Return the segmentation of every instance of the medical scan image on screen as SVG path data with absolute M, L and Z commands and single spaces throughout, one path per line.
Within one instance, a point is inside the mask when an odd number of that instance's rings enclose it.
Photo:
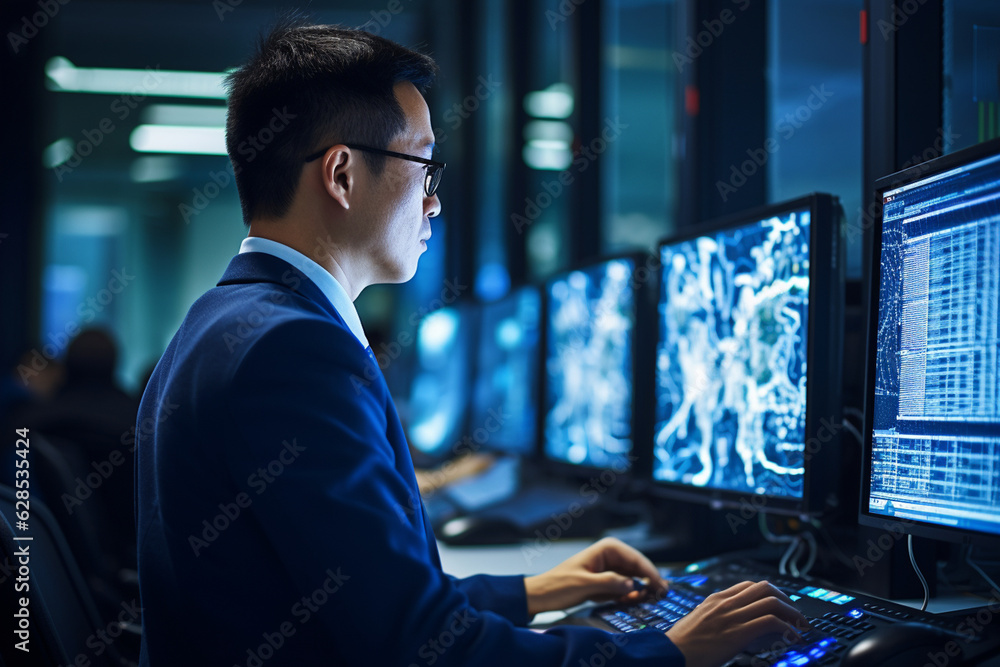
M 1000 365 L 1000 166 L 1000 157 L 993 157 L 883 193 L 877 343 L 874 376 L 869 512 L 951 528 L 1000 534 Z
M 616 259 L 582 270 L 575 271 L 549 284 L 547 315 L 548 332 L 545 363 L 547 395 L 544 423 L 545 452 L 549 458 L 567 463 L 620 470 L 628 467 L 632 443 L 631 425 L 632 399 L 632 346 L 635 302 L 632 283 L 634 260 Z
M 808 329 L 810 212 L 806 208 L 689 240 L 661 245 L 662 276 L 658 313 L 654 479 L 676 484 L 797 499 L 803 495 Z

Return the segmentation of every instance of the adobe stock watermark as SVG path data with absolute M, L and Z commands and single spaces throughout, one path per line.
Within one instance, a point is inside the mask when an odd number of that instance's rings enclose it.
M 474 113 L 479 110 L 483 102 L 487 101 L 502 86 L 502 82 L 495 80 L 493 74 L 488 74 L 485 78 L 481 74 L 477 80 L 477 84 L 471 93 L 458 102 L 454 103 L 443 115 L 444 120 L 452 131 L 456 130 Z M 437 145 L 447 140 L 448 136 L 435 127 L 434 131 Z
M 108 109 L 110 115 L 103 117 L 94 128 L 81 130 L 82 138 L 74 144 L 73 151 L 67 159 L 53 168 L 53 172 L 59 182 L 81 165 L 84 159 L 93 153 L 96 148 L 102 144 L 106 137 L 114 132 L 118 128 L 112 119 L 112 115 L 119 121 L 125 121 L 146 97 L 162 83 L 164 76 L 159 73 L 160 66 L 158 64 L 155 68 L 146 66 L 147 73 L 140 84 L 129 93 L 122 94 L 113 100 Z
M 254 302 L 247 311 L 236 317 L 232 327 L 223 333 L 222 339 L 228 351 L 232 353 L 240 346 L 251 338 L 256 330 L 267 322 L 267 318 L 273 314 L 276 307 L 285 303 L 290 298 L 286 292 L 269 291 L 265 300 Z M 288 269 L 282 275 L 282 283 L 294 292 L 301 285 L 302 276 L 296 269 Z
M 546 10 L 545 17 L 548 23 L 550 30 L 556 30 L 559 25 L 566 22 L 575 12 L 579 6 L 583 4 L 587 0 L 560 0 L 559 4 L 555 10 L 551 9 Z
M 455 612 L 450 616 L 450 622 L 446 620 L 445 626 L 437 636 L 422 644 L 416 654 L 424 661 L 421 663 L 410 663 L 409 667 L 420 667 L 420 664 L 432 666 L 456 643 L 457 639 L 466 633 L 479 619 L 475 610 L 470 607 L 466 607 Z
M 866 571 L 880 561 L 890 552 L 894 545 L 904 538 L 907 534 L 904 526 L 912 524 L 912 520 L 901 517 L 894 517 L 893 521 L 886 521 L 883 525 L 884 532 L 877 538 L 869 538 L 866 543 L 867 549 L 863 555 L 857 553 L 853 556 L 852 561 L 859 575 L 863 577 Z
M 504 413 L 502 407 L 487 409 L 487 416 L 481 425 L 472 430 L 471 434 L 464 436 L 452 446 L 450 459 L 436 469 L 427 474 L 430 490 L 438 490 L 452 480 L 451 471 L 456 467 L 456 459 L 479 452 L 513 415 Z
M 330 598 L 342 589 L 351 576 L 343 573 L 339 566 L 335 571 L 330 567 L 324 572 L 325 578 L 317 588 L 294 603 L 289 610 L 290 616 L 301 626 L 309 622 L 317 612 L 329 602 Z M 246 667 L 263 667 L 266 662 L 272 659 L 285 644 L 287 640 L 295 635 L 298 629 L 293 620 L 283 622 L 272 631 L 265 631 L 261 635 L 262 642 L 255 647 L 248 648 L 245 652 L 246 658 L 240 663 L 234 663 L 234 667 L 238 667 L 242 664 Z
M 383 342 L 378 345 L 378 350 L 372 350 L 378 369 L 374 365 L 366 363 L 362 376 L 352 374 L 350 380 L 356 394 L 359 395 L 365 390 L 379 377 L 378 370 L 384 371 L 403 354 L 403 351 L 415 343 L 415 337 L 409 330 L 402 330 L 397 335 L 395 340 L 388 342 Z M 457 279 L 446 279 L 438 297 L 410 313 L 406 321 L 410 327 L 415 327 L 423 317 L 437 310 L 453 303 L 470 288 L 462 284 Z
M 605 118 L 603 129 L 600 134 L 582 147 L 571 163 L 571 167 L 559 173 L 558 177 L 542 183 L 543 192 L 536 194 L 534 198 L 525 197 L 525 208 L 522 214 L 515 213 L 510 216 L 510 220 L 519 234 L 523 234 L 525 229 L 535 222 L 544 210 L 550 207 L 564 192 L 566 187 L 572 184 L 578 175 L 586 171 L 593 162 L 608 149 L 609 145 L 615 142 L 629 126 L 617 117 L 613 120 Z
M 717 180 L 715 186 L 720 197 L 724 202 L 741 188 L 764 167 L 772 155 L 780 149 L 781 141 L 787 141 L 812 118 L 814 113 L 821 109 L 834 94 L 826 88 L 826 83 L 819 86 L 810 86 L 810 93 L 805 102 L 794 111 L 787 113 L 783 119 L 777 123 L 775 129 L 777 136 L 770 136 L 766 138 L 762 147 L 745 150 L 748 158 L 738 165 L 734 163 L 730 167 L 730 174 L 727 180 Z
M 371 18 L 357 28 L 363 30 L 377 36 L 390 24 L 395 17 L 402 13 L 405 9 L 404 3 L 400 0 L 389 0 L 384 9 L 370 11 Z M 407 4 L 413 0 L 406 0 Z
M 691 64 L 716 42 L 714 41 L 721 36 L 727 27 L 735 22 L 738 16 L 731 8 L 723 8 L 715 19 L 704 19 L 701 24 L 702 29 L 694 35 L 688 35 L 682 51 L 675 50 L 672 55 L 672 59 L 679 73 L 683 73 L 684 67 Z M 751 0 L 731 0 L 741 13 L 751 5 Z
M 234 12 L 236 8 L 242 4 L 244 0 L 214 0 L 211 4 L 220 22 L 225 22 L 226 14 Z
M 79 320 L 72 320 L 66 323 L 61 332 L 48 332 L 49 342 L 43 345 L 40 350 L 36 348 L 30 351 L 30 360 L 17 366 L 18 375 L 25 386 L 47 368 L 49 364 L 59 356 L 68 344 L 82 329 L 81 324 L 89 324 L 101 313 L 136 279 L 136 275 L 130 275 L 125 268 L 111 270 L 111 276 L 105 286 L 79 304 L 76 310 Z
M 911 17 L 928 1 L 926 0 L 904 0 L 901 2 L 897 2 L 892 5 L 890 20 L 879 19 L 876 24 L 882 36 L 883 40 L 888 40 L 890 36 L 906 24 Z
M 750 521 L 756 518 L 761 511 L 765 510 L 768 504 L 768 497 L 761 494 L 753 494 L 741 498 L 738 509 L 727 513 L 726 520 L 733 535 L 736 535 L 738 531 Z M 832 441 L 844 428 L 842 423 L 833 422 L 829 417 L 823 417 L 814 437 L 807 438 L 804 444 L 803 466 L 819 453 L 824 446 Z
M 125 452 L 133 454 L 136 446 L 136 427 L 132 426 L 129 430 L 123 433 L 120 439 L 121 448 L 112 449 L 106 458 L 91 462 L 92 471 L 83 476 L 75 477 L 75 485 L 71 493 L 64 492 L 61 496 L 65 511 L 70 515 L 87 500 L 118 470 L 124 466 L 131 471 L 133 462 L 126 458 Z M 157 424 L 162 424 L 181 406 L 171 401 L 170 397 L 166 396 L 158 404 L 155 411 L 156 416 L 143 419 L 140 432 L 144 436 L 151 436 Z
M 489 409 L 482 425 L 472 430 L 471 434 L 464 436 L 453 444 L 451 448 L 452 456 L 438 469 L 431 473 L 430 492 L 439 489 L 451 480 L 451 472 L 457 464 L 456 459 L 476 453 L 486 445 L 494 434 L 499 431 L 512 415 L 504 413 L 501 407 Z M 395 509 L 398 517 L 403 524 L 407 523 L 412 516 L 420 514 L 422 505 L 419 496 L 411 493 L 408 497 L 406 507 L 396 504 Z
M 38 0 L 37 5 L 39 11 L 23 16 L 17 32 L 11 31 L 7 34 L 8 43 L 15 55 L 36 36 L 58 14 L 62 7 L 68 4 L 71 0 Z
M 631 453 L 620 457 L 607 467 L 579 487 L 580 502 L 572 501 L 563 511 L 550 514 L 550 521 L 545 525 L 534 530 L 533 540 L 521 546 L 521 554 L 528 566 L 552 547 L 552 543 L 560 539 L 568 532 L 575 522 L 597 503 L 601 496 L 614 487 L 620 477 L 628 472 L 638 457 Z
M 193 196 L 190 203 L 180 203 L 177 209 L 187 225 L 210 205 L 235 179 L 242 171 L 243 163 L 249 164 L 254 161 L 297 116 L 288 111 L 288 107 L 284 106 L 280 110 L 274 107 L 268 121 L 254 133 L 247 136 L 236 146 L 237 157 L 232 158 L 228 169 L 210 173 L 209 178 L 203 185 L 192 189 Z
M 253 502 L 253 497 L 246 492 L 239 492 L 232 502 L 225 502 L 218 505 L 219 513 L 210 519 L 203 520 L 200 536 L 193 533 L 188 535 L 188 543 L 196 557 L 218 539 L 222 533 L 230 527 Z M 288 466 L 292 465 L 305 450 L 306 446 L 297 444 L 297 439 L 293 438 L 290 442 L 286 440 L 282 442 L 283 446 L 276 458 L 247 477 L 246 485 L 255 491 L 256 497 L 265 492 L 284 472 Z
M 114 620 L 110 621 L 103 628 L 99 628 L 85 639 L 84 644 L 95 658 L 103 655 L 109 648 L 125 631 L 127 627 L 137 625 L 141 619 L 142 610 L 137 599 L 132 599 L 130 603 L 122 601 L 120 605 L 121 609 Z M 69 664 L 78 667 L 88 667 L 91 663 L 88 652 L 80 652 Z
M 953 131 L 951 125 L 946 128 L 939 128 L 934 142 L 920 153 L 912 155 L 908 160 L 901 165 L 900 169 L 906 169 L 915 165 L 919 165 L 915 173 L 920 174 L 930 169 L 929 161 L 941 156 L 949 146 L 954 146 L 956 141 L 963 135 Z M 857 243 L 866 231 L 872 228 L 882 202 L 871 201 L 866 209 L 859 207 L 856 217 L 846 225 L 846 237 L 850 243 Z
M 625 633 L 609 633 L 607 641 L 594 643 L 594 652 L 588 660 L 581 658 L 577 664 L 580 667 L 605 667 L 612 662 L 620 649 L 624 648 L 629 643 L 629 635 Z
M 950 639 L 940 651 L 927 651 L 927 660 L 922 667 L 946 667 L 954 662 L 960 665 L 967 664 L 963 658 L 964 651 L 962 644 L 969 644 L 977 640 L 994 621 L 997 614 L 1000 610 L 1000 591 L 993 589 L 988 603 L 976 609 L 974 614 L 971 609 L 966 617 L 955 626 L 955 630 L 961 636 L 961 643 L 955 639 Z

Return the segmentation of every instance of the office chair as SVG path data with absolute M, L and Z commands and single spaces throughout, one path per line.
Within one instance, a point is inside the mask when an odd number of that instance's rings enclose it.
M 93 470 L 85 463 L 86 459 L 75 443 L 59 438 L 52 438 L 33 431 L 31 439 L 32 461 L 32 498 L 38 498 L 51 509 L 101 612 L 105 615 L 117 613 L 122 601 L 128 601 L 138 596 L 136 571 L 122 569 L 119 559 L 113 555 L 119 551 L 119 537 L 114 529 L 100 495 L 101 487 L 91 491 L 91 496 L 81 500 L 76 497 L 77 489 Z M 72 513 L 65 507 L 64 496 L 70 498 Z M 132 502 L 131 495 L 127 500 L 130 506 Z
M 76 664 L 79 656 L 84 655 L 94 667 L 120 667 L 135 664 L 137 655 L 126 660 L 119 649 L 126 644 L 125 636 L 132 635 L 131 644 L 138 645 L 134 638 L 141 632 L 138 618 L 124 605 L 120 616 L 102 618 L 70 549 L 52 513 L 35 498 L 30 501 L 29 531 L 18 534 L 32 537 L 32 541 L 15 541 L 11 526 L 16 520 L 16 504 L 15 489 L 0 484 L 0 539 L 3 555 L 13 564 L 17 564 L 16 550 L 29 544 L 30 564 L 30 602 L 33 642 L 37 641 L 43 649 L 36 657 L 33 643 L 30 665 L 53 665 Z M 5 661 L 20 664 L 25 656 L 10 652 L 12 642 L 2 642 L 0 653 Z M 10 576 L 3 584 L 3 603 L 8 604 L 8 595 L 19 596 L 11 590 L 14 577 Z M 138 609 L 138 600 L 133 600 L 131 606 Z M 12 655 L 20 660 L 10 660 Z

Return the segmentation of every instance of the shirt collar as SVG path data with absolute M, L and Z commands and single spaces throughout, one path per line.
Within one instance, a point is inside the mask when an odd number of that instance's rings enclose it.
M 320 289 L 343 319 L 364 348 L 368 348 L 369 344 L 363 330 L 362 324 L 352 301 L 344 288 L 333 275 L 313 260 L 288 246 L 272 240 L 259 237 L 247 237 L 242 241 L 239 253 L 258 252 L 274 256 L 287 262 L 300 271 Z

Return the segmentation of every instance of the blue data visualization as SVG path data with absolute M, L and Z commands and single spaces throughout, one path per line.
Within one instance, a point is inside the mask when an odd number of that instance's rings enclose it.
M 573 272 L 549 282 L 546 319 L 548 330 L 545 354 L 546 396 L 544 423 L 545 454 L 551 459 L 571 464 L 623 470 L 629 466 L 632 446 L 632 344 L 634 333 L 636 300 L 632 280 L 635 263 L 633 259 L 614 259 Z
M 654 479 L 691 487 L 799 499 L 803 496 L 810 281 L 810 209 L 804 208 L 692 238 L 663 244 L 660 248 L 662 272 L 658 310 L 658 338 L 656 358 Z

